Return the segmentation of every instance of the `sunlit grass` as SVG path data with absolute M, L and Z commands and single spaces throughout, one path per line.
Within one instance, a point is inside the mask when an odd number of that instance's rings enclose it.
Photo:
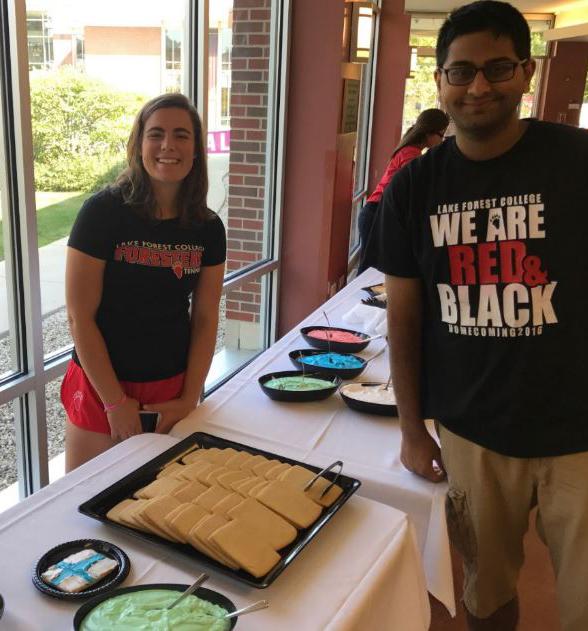
M 49 244 L 68 235 L 74 220 L 84 200 L 89 197 L 90 193 L 54 192 L 40 192 L 36 194 L 38 247 Z M 2 237 L 0 241 L 0 260 L 4 260 L 4 242 Z M 2 228 L 2 222 L 0 219 L 0 235 L 3 235 Z

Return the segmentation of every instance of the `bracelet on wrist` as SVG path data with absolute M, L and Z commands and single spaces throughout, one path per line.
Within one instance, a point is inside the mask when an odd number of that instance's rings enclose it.
M 113 411 L 125 403 L 127 399 L 126 393 L 123 392 L 123 393 L 120 398 L 116 401 L 112 403 L 103 403 L 104 407 L 104 411 L 107 413 Z

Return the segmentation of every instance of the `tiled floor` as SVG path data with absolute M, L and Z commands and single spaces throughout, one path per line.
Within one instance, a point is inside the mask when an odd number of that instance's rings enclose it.
M 561 631 L 558 619 L 555 591 L 554 577 L 547 549 L 538 536 L 535 529 L 533 513 L 529 530 L 525 538 L 525 563 L 522 570 L 519 585 L 520 610 L 521 614 L 518 631 Z M 455 619 L 451 618 L 443 606 L 431 598 L 432 614 L 432 620 L 430 631 L 466 631 L 467 627 L 461 605 L 458 606 L 458 614 Z M 459 557 L 455 554 L 453 559 L 454 571 L 454 577 L 457 597 L 461 593 L 462 575 Z

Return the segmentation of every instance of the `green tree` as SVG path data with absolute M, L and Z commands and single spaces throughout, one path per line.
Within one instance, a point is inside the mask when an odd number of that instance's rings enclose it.
M 141 95 L 117 92 L 103 83 L 67 67 L 56 72 L 46 73 L 34 73 L 31 77 L 31 104 L 35 169 L 35 179 L 37 190 L 92 190 L 107 171 L 124 159 L 126 143 L 133 119 L 145 98 Z

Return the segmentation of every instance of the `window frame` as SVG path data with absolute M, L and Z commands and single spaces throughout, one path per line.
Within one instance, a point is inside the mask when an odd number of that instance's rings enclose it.
M 27 18 L 25 0 L 14 0 L 0 6 L 0 76 L 2 128 L 0 154 L 6 167 L 0 176 L 6 185 L 2 186 L 6 261 L 8 306 L 10 315 L 10 335 L 14 335 L 15 369 L 0 378 L 0 405 L 13 402 L 17 447 L 17 463 L 19 494 L 22 499 L 49 483 L 45 385 L 63 375 L 71 355 L 71 346 L 44 357 L 40 280 L 33 161 L 29 79 Z M 279 260 L 278 255 L 281 236 L 281 213 L 285 151 L 285 132 L 290 15 L 291 0 L 271 0 L 271 53 L 267 145 L 266 208 L 268 212 L 264 237 L 267 241 L 267 255 L 263 260 L 225 276 L 223 293 L 245 282 L 267 276 L 269 282 L 263 319 L 266 323 L 264 334 L 265 348 L 275 340 Z M 203 120 L 207 120 L 207 58 L 206 35 L 209 0 L 187 0 L 182 51 L 184 92 L 196 102 Z M 224 378 L 223 383 L 243 368 L 245 364 Z

